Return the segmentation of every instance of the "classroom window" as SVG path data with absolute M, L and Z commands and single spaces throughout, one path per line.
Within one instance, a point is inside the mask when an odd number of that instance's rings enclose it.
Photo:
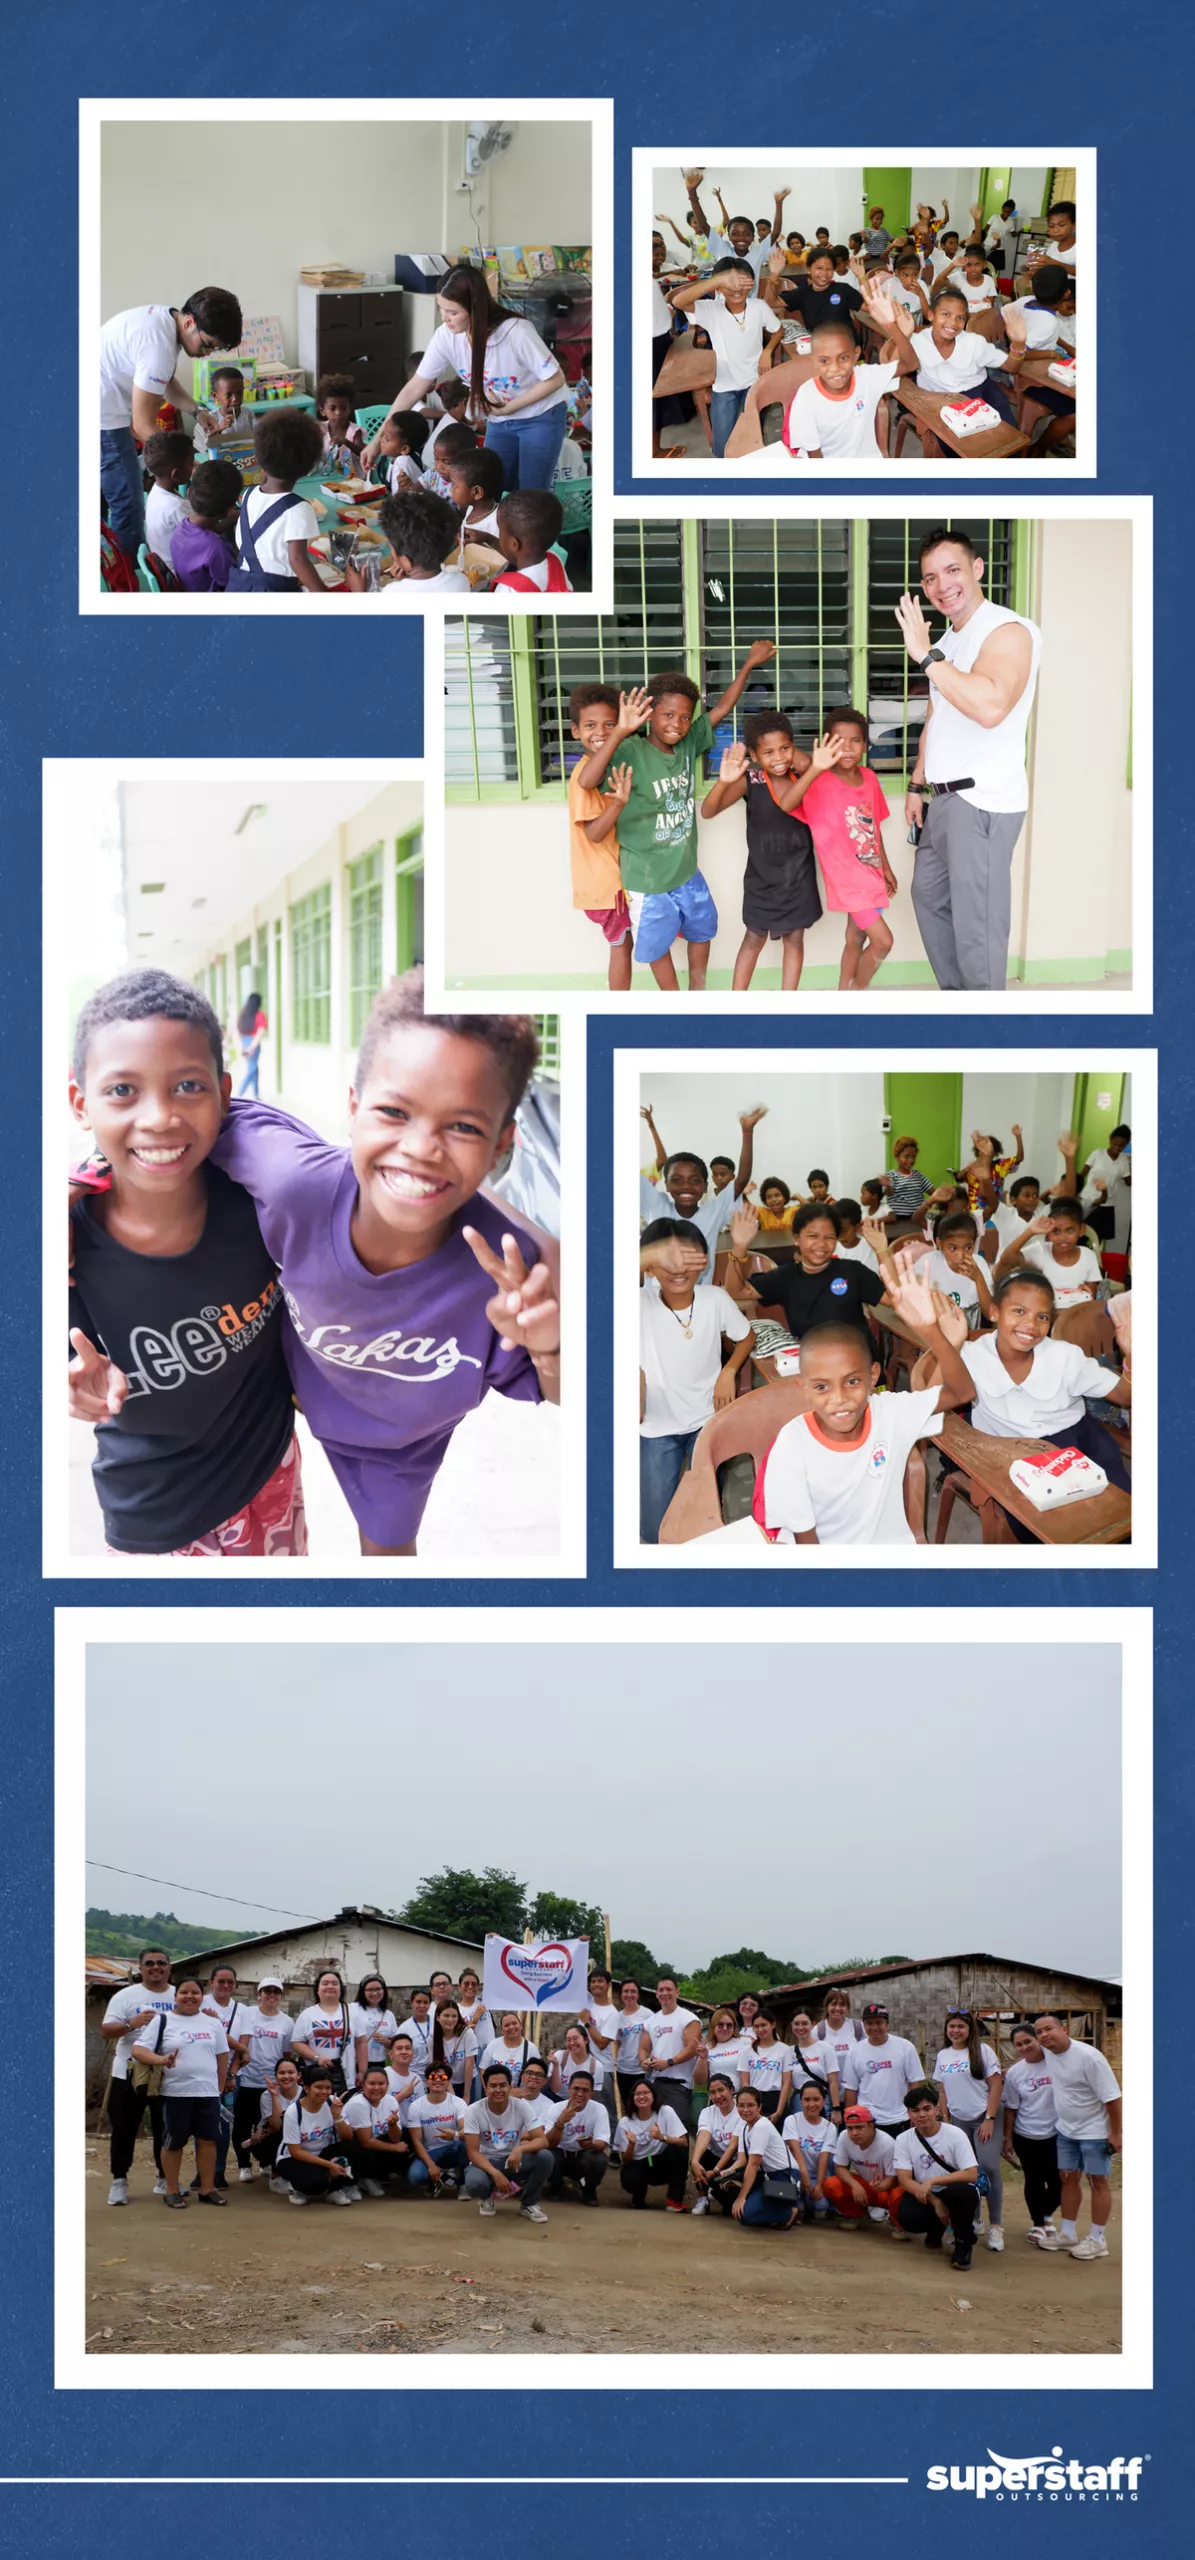
M 567 714 L 572 688 L 586 680 L 609 683 L 621 691 L 643 685 L 650 673 L 687 665 L 682 527 L 676 522 L 619 522 L 614 529 L 613 612 L 610 616 L 531 617 L 528 626 L 536 774 L 539 785 L 563 788 L 579 753 Z
M 235 956 L 236 999 L 238 1013 L 253 988 L 253 956 L 252 937 L 247 937 L 236 945 Z
M 985 564 L 984 591 L 991 603 L 1007 607 L 1012 601 L 1013 529 L 1008 520 L 968 516 L 874 522 L 869 526 L 866 653 L 866 705 L 869 727 L 868 762 L 878 772 L 908 772 L 914 763 L 929 696 L 929 684 L 913 667 L 895 618 L 895 605 L 905 591 L 918 591 L 918 551 L 921 540 L 940 525 L 965 533 L 977 545 Z
M 330 1040 L 331 968 L 331 885 L 327 882 L 290 908 L 292 1035 L 298 1042 L 326 1045 Z
M 347 867 L 349 974 L 349 1038 L 354 1049 L 359 1044 L 369 1010 L 382 985 L 382 849 L 380 844 Z
M 518 785 L 519 771 L 515 724 L 510 626 L 506 622 L 472 619 L 445 623 L 446 784 L 468 785 L 472 796 L 481 797 L 485 786 Z
M 395 966 L 399 974 L 424 960 L 424 904 L 423 829 L 419 827 L 398 839 L 395 852 Z
M 539 1059 L 537 1073 L 556 1081 L 560 1080 L 560 1016 L 546 1014 L 533 1017 L 539 1042 Z
M 257 928 L 256 941 L 256 958 L 254 972 L 254 983 L 261 997 L 263 1009 L 268 1008 L 269 933 L 268 926 Z
M 701 635 L 703 697 L 709 702 L 728 688 L 753 640 L 774 641 L 777 657 L 753 676 L 740 702 L 719 733 L 719 746 L 729 745 L 753 711 L 778 704 L 789 714 L 799 740 L 820 731 L 825 709 L 843 706 L 851 700 L 851 580 L 850 527 L 838 519 L 809 523 L 715 520 L 702 526 Z

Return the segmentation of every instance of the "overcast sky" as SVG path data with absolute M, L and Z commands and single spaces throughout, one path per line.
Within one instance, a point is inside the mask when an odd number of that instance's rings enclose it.
M 976 1613 L 972 1645 L 849 1651 L 848 1645 L 702 1643 L 643 1650 L 620 1644 L 460 1646 L 440 1644 L 99 1645 L 88 1653 L 87 1857 L 165 1880 L 157 1886 L 88 1866 L 87 1903 L 211 1924 L 214 1941 L 267 1930 L 288 1913 L 321 1918 L 352 1902 L 400 1908 L 422 1877 L 446 1866 L 511 1870 L 532 1888 L 571 1894 L 609 1911 L 613 1935 L 638 1939 L 686 1969 L 744 1944 L 810 1968 L 874 1954 L 933 1955 L 974 1949 L 1113 1977 L 1121 1972 L 1119 1648 L 1073 1645 L 1053 1656 L 1061 1679 L 994 1637 L 1000 1620 Z

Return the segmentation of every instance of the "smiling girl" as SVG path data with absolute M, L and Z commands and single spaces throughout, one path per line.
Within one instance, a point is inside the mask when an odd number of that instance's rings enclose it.
M 503 464 L 507 489 L 551 489 L 567 423 L 568 392 L 563 371 L 531 323 L 493 300 L 483 270 L 463 264 L 446 274 L 438 294 L 439 324 L 420 360 L 419 370 L 392 401 L 390 415 L 418 406 L 433 392 L 440 377 L 453 372 L 469 385 L 471 422 L 485 426 L 485 444 Z M 376 459 L 381 436 L 375 436 L 365 448 L 361 467 L 368 473 Z

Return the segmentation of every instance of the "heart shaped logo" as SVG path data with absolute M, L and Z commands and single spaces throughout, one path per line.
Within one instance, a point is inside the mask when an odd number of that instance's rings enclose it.
M 503 1947 L 500 1959 L 502 1971 L 520 1992 L 525 2000 L 538 2008 L 549 1997 L 567 1989 L 573 1976 L 573 1957 L 571 1948 L 563 1941 L 537 1947 L 522 1947 L 509 1943 Z

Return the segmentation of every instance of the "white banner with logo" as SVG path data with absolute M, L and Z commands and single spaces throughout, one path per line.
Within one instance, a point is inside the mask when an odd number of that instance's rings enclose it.
M 586 2006 L 590 1942 L 586 1939 L 525 1944 L 488 1934 L 485 1940 L 483 1994 L 485 2005 L 496 2017 L 501 2009 L 578 2012 Z

